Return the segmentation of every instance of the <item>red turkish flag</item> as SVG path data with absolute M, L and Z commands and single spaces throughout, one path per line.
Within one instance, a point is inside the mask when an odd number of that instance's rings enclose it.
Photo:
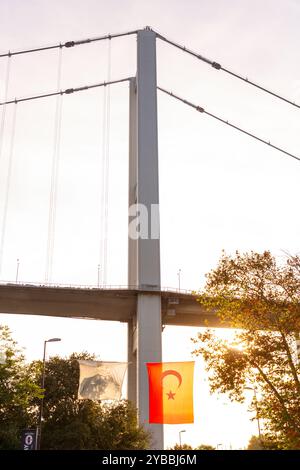
M 194 422 L 193 407 L 193 386 L 194 362 L 189 362 L 147 363 L 149 383 L 149 423 L 172 424 L 185 424 Z

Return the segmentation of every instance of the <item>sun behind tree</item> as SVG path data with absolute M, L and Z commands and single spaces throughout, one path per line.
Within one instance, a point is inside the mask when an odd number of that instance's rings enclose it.
M 231 346 L 218 337 L 212 330 L 208 329 L 193 340 L 197 347 L 193 354 L 203 356 L 209 376 L 211 392 L 227 393 L 232 401 L 244 402 L 245 387 L 253 386 L 257 387 L 260 398 L 257 404 L 257 412 L 263 421 L 265 438 L 269 441 L 276 442 L 280 449 L 300 449 L 300 366 L 295 345 L 300 326 L 300 258 L 296 256 L 287 258 L 285 264 L 279 264 L 270 252 L 241 254 L 237 251 L 234 257 L 223 254 L 216 269 L 209 273 L 204 291 L 199 294 L 199 302 L 209 310 L 214 309 L 226 326 L 239 329 Z

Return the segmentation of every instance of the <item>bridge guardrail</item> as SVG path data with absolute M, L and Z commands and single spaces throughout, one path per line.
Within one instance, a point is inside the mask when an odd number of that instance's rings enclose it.
M 83 289 L 98 290 L 132 290 L 143 291 L 156 292 L 154 291 L 163 292 L 168 292 L 176 294 L 180 293 L 185 294 L 194 294 L 195 291 L 187 289 L 178 288 L 170 287 L 153 287 L 130 285 L 102 285 L 82 284 L 60 283 L 39 282 L 35 282 L 27 281 L 29 282 L 20 281 L 16 282 L 0 280 L 0 285 L 26 287 L 42 287 L 65 288 Z

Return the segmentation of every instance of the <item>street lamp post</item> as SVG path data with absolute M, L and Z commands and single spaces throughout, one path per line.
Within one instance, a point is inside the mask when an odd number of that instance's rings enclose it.
M 17 260 L 16 275 L 16 283 L 18 283 L 18 279 L 19 271 L 20 260 L 18 258 Z
M 97 285 L 99 289 L 100 286 L 100 264 L 98 264 L 98 270 Z
M 245 387 L 245 390 L 252 390 L 254 394 L 254 398 L 256 414 L 257 423 L 258 429 L 259 439 L 262 445 L 261 425 L 260 427 L 259 409 L 258 411 L 257 397 L 256 388 L 255 386 L 253 387 Z
M 42 428 L 43 410 L 44 398 L 44 394 L 41 399 L 40 406 L 38 423 L 37 436 L 38 436 L 37 441 L 37 449 L 40 450 L 41 440 Z M 44 343 L 43 364 L 42 375 L 41 384 L 41 388 L 44 389 L 45 387 L 45 373 L 46 353 L 46 346 L 48 342 L 57 342 L 62 340 L 59 338 L 52 338 L 48 340 L 45 340 Z
M 178 278 L 178 282 L 179 290 L 180 292 L 181 282 L 181 269 L 179 269 L 177 273 Z
M 296 344 L 297 360 L 298 364 L 300 364 L 300 332 L 297 332 L 296 335 Z
M 185 432 L 186 432 L 186 430 L 183 430 L 179 431 L 179 439 L 180 449 L 182 446 L 182 441 L 181 434 Z

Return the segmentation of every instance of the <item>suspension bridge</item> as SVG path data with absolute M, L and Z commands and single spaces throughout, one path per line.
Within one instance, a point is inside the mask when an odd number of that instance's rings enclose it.
M 205 312 L 197 302 L 196 294 L 179 289 L 163 289 L 161 285 L 159 219 L 157 104 L 157 92 L 163 93 L 189 107 L 202 115 L 260 142 L 286 157 L 299 161 L 300 157 L 283 147 L 273 144 L 268 140 L 220 116 L 157 84 L 156 61 L 156 41 L 162 41 L 206 64 L 219 73 L 224 73 L 295 108 L 299 105 L 259 84 L 244 77 L 188 48 L 169 39 L 147 26 L 145 29 L 78 40 L 25 50 L 11 51 L 0 54 L 0 59 L 7 60 L 6 75 L 4 82 L 4 98 L 0 103 L 2 114 L 0 125 L 0 160 L 2 154 L 7 110 L 10 105 L 13 109 L 8 156 L 8 169 L 5 184 L 2 220 L 0 234 L 0 279 L 2 279 L 2 269 L 6 238 L 6 226 L 9 209 L 12 168 L 18 108 L 26 102 L 56 98 L 54 143 L 48 213 L 47 255 L 44 279 L 36 283 L 7 282 L 0 280 L 0 313 L 40 315 L 75 318 L 88 318 L 124 322 L 128 323 L 128 398 L 138 407 L 140 421 L 152 431 L 154 448 L 163 449 L 163 425 L 148 425 L 148 381 L 145 362 L 162 362 L 161 334 L 164 325 L 211 326 L 222 326 L 214 312 Z M 61 136 L 62 106 L 62 97 L 72 95 L 101 87 L 105 89 L 104 111 L 103 154 L 101 183 L 102 199 L 100 218 L 102 231 L 99 262 L 103 268 L 103 282 L 95 286 L 60 285 L 52 282 L 52 268 L 55 249 L 56 208 Z M 145 207 L 151 236 L 128 236 L 128 282 L 126 286 L 108 286 L 106 281 L 108 200 L 110 87 L 128 82 L 129 88 L 129 153 L 128 218 L 129 226 L 136 217 L 140 216 L 140 208 Z M 121 77 L 112 81 L 110 65 L 108 67 L 107 80 L 78 87 L 61 88 L 62 50 L 90 44 L 100 41 L 110 41 L 132 35 L 137 36 L 137 73 L 135 77 Z M 8 92 L 12 61 L 17 56 L 49 51 L 58 50 L 57 90 L 51 92 L 22 97 L 9 97 Z

